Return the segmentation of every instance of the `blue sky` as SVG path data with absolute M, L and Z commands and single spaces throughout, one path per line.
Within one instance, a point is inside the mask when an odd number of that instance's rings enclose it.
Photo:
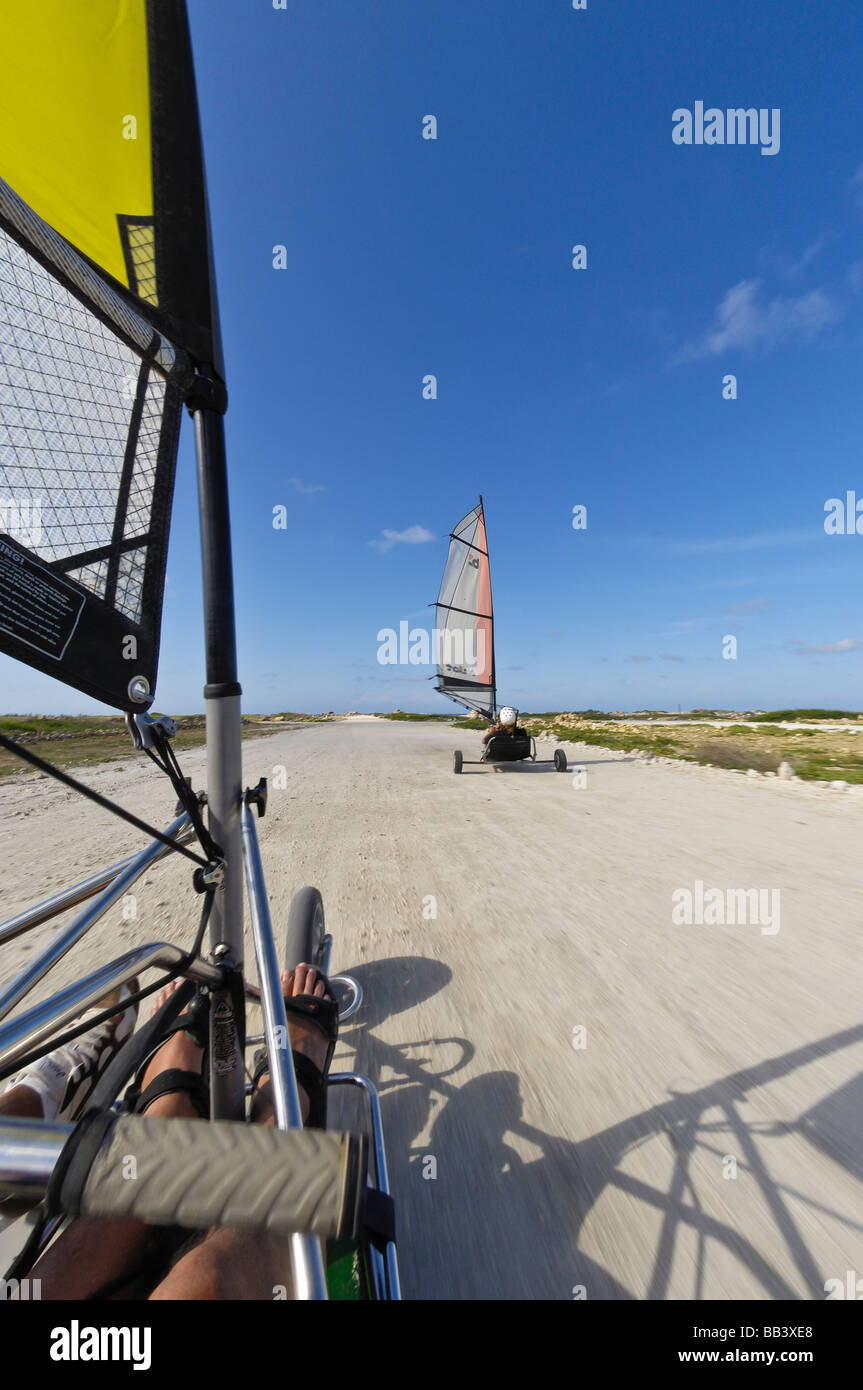
M 450 528 L 484 494 L 491 552 L 500 697 L 525 709 L 830 706 L 863 709 L 862 536 L 824 534 L 825 500 L 863 489 L 861 390 L 863 331 L 863 100 L 859 75 L 863 13 L 857 1 L 692 4 L 692 0 L 590 0 L 584 13 L 562 0 L 465 5 L 464 0 L 286 0 L 190 0 L 230 398 L 227 420 L 242 679 L 247 710 L 451 709 L 419 668 L 378 665 L 378 630 L 430 622 Z M 202 708 L 203 662 L 192 437 L 187 422 L 181 447 L 157 705 L 176 714 Z M 755 146 L 675 146 L 672 111 L 704 105 L 781 110 L 781 149 L 770 157 Z M 1 658 L 2 704 L 7 710 L 88 711 L 95 703 Z M 572 270 L 570 248 L 587 245 L 588 269 Z M 587 531 L 572 530 L 573 505 L 588 506 Z M 374 546 L 387 531 L 431 538 Z M 738 400 L 722 400 L 723 376 L 738 376 Z M 438 140 L 420 138 L 424 115 L 437 116 Z M 438 377 L 438 400 L 421 399 L 425 374 Z M 737 636 L 737 660 L 721 658 L 725 635 Z M 287 529 L 273 530 L 272 508 L 287 506 Z M 287 247 L 287 269 L 274 270 L 272 247 Z

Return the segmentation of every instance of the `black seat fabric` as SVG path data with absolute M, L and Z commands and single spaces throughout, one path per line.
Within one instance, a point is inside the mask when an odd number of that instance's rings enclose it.
M 497 733 L 492 736 L 486 746 L 486 758 L 490 760 L 503 761 L 518 760 L 531 757 L 530 737 L 523 728 L 517 727 L 512 735 L 501 733 Z

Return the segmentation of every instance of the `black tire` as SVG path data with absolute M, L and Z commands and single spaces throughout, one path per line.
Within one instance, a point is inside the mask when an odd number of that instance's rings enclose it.
M 567 768 L 567 761 L 565 751 L 561 748 L 557 748 L 554 753 L 554 761 L 555 769 L 559 772 L 565 772 Z
M 463 761 L 463 756 L 461 750 L 455 750 L 453 757 L 453 773 L 458 774 L 462 773 Z
M 305 963 L 320 968 L 322 964 L 325 929 L 323 901 L 320 891 L 314 887 L 307 886 L 297 891 L 291 900 L 286 938 L 285 965 L 286 969 L 294 969 L 298 964 Z

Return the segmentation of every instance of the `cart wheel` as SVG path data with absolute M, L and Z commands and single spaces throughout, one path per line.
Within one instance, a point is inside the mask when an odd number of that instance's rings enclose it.
M 554 753 L 554 761 L 555 769 L 560 772 L 565 772 L 567 768 L 567 761 L 565 751 L 561 748 L 557 748 Z
M 463 757 L 461 750 L 455 750 L 453 757 L 453 773 L 458 774 L 462 773 Z
M 322 964 L 325 928 L 322 896 L 317 888 L 307 886 L 297 891 L 291 900 L 286 938 L 285 965 L 287 969 L 293 969 L 302 962 L 320 968 Z

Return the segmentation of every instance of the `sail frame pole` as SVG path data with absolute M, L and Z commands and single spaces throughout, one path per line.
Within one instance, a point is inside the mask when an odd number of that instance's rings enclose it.
M 492 677 L 491 684 L 492 694 L 491 721 L 493 724 L 497 711 L 496 684 L 496 670 L 494 640 L 493 595 L 491 586 L 490 565 L 489 560 L 489 586 L 490 612 L 489 617 L 492 624 Z M 488 538 L 485 523 L 484 504 L 482 494 L 479 494 L 480 515 L 482 519 L 486 543 L 486 558 L 489 559 L 488 550 Z
M 237 679 L 236 633 L 224 421 L 222 413 L 197 399 L 188 403 L 195 430 L 202 564 L 206 662 L 205 697 L 209 830 L 225 856 L 226 866 L 223 886 L 217 890 L 210 922 L 210 943 L 213 961 L 241 972 L 244 955 L 242 832 L 241 828 L 242 764 L 241 687 Z M 211 1085 L 211 1118 L 237 1120 L 244 1112 L 243 1020 L 235 1014 L 242 1001 L 228 988 L 213 994 L 210 1011 Z

